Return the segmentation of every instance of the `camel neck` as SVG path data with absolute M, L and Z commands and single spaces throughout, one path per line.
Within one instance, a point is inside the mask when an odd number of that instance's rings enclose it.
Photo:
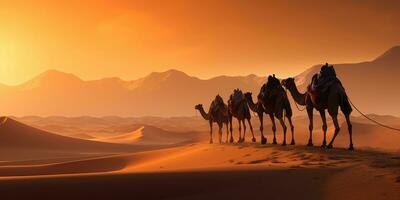
M 199 110 L 200 113 L 205 120 L 209 120 L 209 116 L 208 115 L 204 110 L 205 109 L 201 107 Z
M 252 98 L 247 98 L 247 102 L 249 106 L 250 109 L 254 112 L 258 112 L 257 107 L 257 106 L 254 102 Z
M 293 98 L 296 102 L 297 104 L 302 105 L 306 105 L 305 99 L 306 95 L 306 93 L 300 93 L 296 85 L 293 85 L 295 86 L 290 89 L 289 90 Z

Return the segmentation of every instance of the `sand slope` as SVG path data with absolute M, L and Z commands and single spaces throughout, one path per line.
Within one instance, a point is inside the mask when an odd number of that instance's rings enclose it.
M 143 125 L 135 131 L 127 133 L 114 135 L 106 137 L 101 137 L 92 139 L 96 141 L 101 141 L 111 143 L 131 144 L 150 145 L 169 145 L 183 143 L 193 142 L 199 139 L 199 134 L 195 132 L 188 132 L 180 133 L 176 132 L 168 131 L 152 126 L 147 125 Z
M 308 117 L 297 117 L 295 121 L 297 146 L 263 145 L 248 142 L 244 144 L 206 144 L 208 133 L 203 131 L 202 142 L 191 143 L 198 133 L 168 131 L 148 125 L 122 124 L 109 130 L 129 130 L 134 127 L 139 128 L 132 132 L 115 134 L 104 138 L 102 142 L 84 140 L 57 135 L 28 126 L 11 119 L 1 118 L 0 129 L 0 169 L 0 192 L 2 199 L 24 199 L 28 198 L 43 199 L 73 199 L 94 198 L 98 199 L 125 198 L 148 199 L 331 199 L 397 199 L 400 194 L 400 157 L 398 149 L 399 134 L 379 127 L 359 118 L 353 118 L 354 140 L 357 151 L 352 152 L 339 148 L 348 146 L 348 134 L 344 124 L 335 144 L 336 148 L 331 150 L 304 146 L 308 137 Z M 319 146 L 322 137 L 320 120 L 316 117 L 315 123 L 314 144 Z M 203 120 L 183 118 L 178 120 L 198 127 L 207 122 Z M 166 144 L 173 143 L 176 147 L 166 149 L 152 150 L 148 147 L 156 147 L 159 142 Z M 386 120 L 395 126 L 398 118 L 375 116 L 381 120 Z M 108 127 L 102 125 L 110 122 L 87 118 L 88 121 L 97 121 L 96 127 Z M 269 142 L 271 142 L 270 124 L 266 124 L 265 129 Z M 329 121 L 328 140 L 333 133 L 331 121 Z M 278 125 L 278 142 L 282 142 L 282 131 Z M 174 126 L 169 119 L 158 124 L 166 123 L 169 127 Z M 389 150 L 385 151 L 371 150 L 371 147 Z M 257 140 L 260 133 L 255 129 Z M 177 144 L 182 138 L 184 142 Z M 291 140 L 290 133 L 287 139 Z
M 147 149 L 153 148 L 149 146 L 145 147 L 140 145 L 136 146 L 120 144 L 116 144 L 86 140 L 62 136 L 31 127 L 9 118 L 2 117 L 0 126 L 0 160 L 36 159 L 40 157 L 46 158 L 70 156 L 73 154 L 104 154 L 113 153 L 130 152 Z
M 27 165 L 20 166 L 16 163 L 0 167 L 0 191 L 4 198 L 8 199 L 12 197 L 42 197 L 63 199 L 93 197 L 97 199 L 118 198 L 126 198 L 157 199 L 161 198 L 180 199 L 219 199 L 223 198 L 236 199 L 250 198 L 255 199 L 326 199 L 396 199 L 400 193 L 400 155 L 370 151 L 349 152 L 341 149 L 329 150 L 299 146 L 295 147 L 291 146 L 285 147 L 273 145 L 220 145 L 194 144 L 187 146 L 168 149 L 64 162 L 51 164 Z M 23 189 L 24 193 L 19 193 L 15 191 Z M 34 192 L 39 190 L 43 192 Z

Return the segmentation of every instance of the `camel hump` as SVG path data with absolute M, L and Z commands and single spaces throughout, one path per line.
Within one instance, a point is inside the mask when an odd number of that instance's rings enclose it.
M 328 91 L 330 87 L 334 84 L 341 84 L 340 80 L 337 78 L 335 69 L 334 69 L 333 65 L 329 65 L 327 62 L 326 64 L 322 66 L 320 72 L 315 74 L 312 78 L 311 83 L 309 88 L 314 94 L 319 95 L 320 95 Z
M 326 64 L 322 66 L 320 72 L 321 76 L 331 77 L 330 76 L 336 77 L 336 72 L 333 66 L 334 65 L 329 65 L 327 62 Z
M 268 76 L 267 85 L 266 84 L 267 88 L 269 88 L 270 89 L 275 87 L 280 86 L 280 82 L 278 78 L 275 77 L 275 74 L 271 75 L 273 76 L 270 75 Z
M 237 113 L 239 109 L 240 106 L 244 105 L 245 101 L 245 96 L 243 92 L 239 89 L 236 89 L 232 92 L 234 93 L 230 95 L 229 104 L 229 106 L 232 112 Z
M 275 77 L 275 75 L 269 76 L 268 75 L 267 83 L 264 84 L 261 89 L 260 94 L 259 96 L 265 101 L 267 101 L 277 95 L 278 95 L 285 91 L 284 90 L 278 78 Z
M 244 101 L 245 97 L 243 93 L 240 89 L 235 89 L 233 93 L 230 97 L 230 102 L 231 102 L 233 106 L 237 106 L 239 104 Z

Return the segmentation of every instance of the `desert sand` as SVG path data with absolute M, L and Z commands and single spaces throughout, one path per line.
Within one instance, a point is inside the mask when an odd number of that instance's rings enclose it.
M 341 149 L 328 150 L 298 146 L 283 147 L 274 145 L 245 144 L 241 145 L 196 143 L 182 147 L 85 159 L 55 163 L 54 162 L 31 165 L 27 163 L 2 163 L 0 170 L 0 191 L 5 198 L 30 197 L 58 199 L 83 198 L 93 197 L 102 199 L 122 197 L 129 197 L 143 199 L 157 199 L 161 198 L 174 199 L 218 199 L 222 198 L 237 199 L 249 198 L 258 199 L 287 199 L 291 198 L 304 199 L 397 199 L 400 192 L 399 178 L 400 156 L 388 153 L 381 153 L 370 151 L 363 151 L 351 152 Z
M 347 144 L 345 127 L 336 149 L 324 149 L 304 146 L 307 136 L 302 127 L 307 125 L 298 123 L 297 146 L 286 146 L 267 144 L 250 143 L 250 134 L 245 144 L 207 144 L 208 133 L 204 130 L 197 133 L 188 131 L 174 132 L 149 125 L 139 126 L 130 126 L 133 130 L 107 137 L 105 133 L 86 139 L 79 139 L 56 134 L 29 126 L 10 118 L 1 118 L 0 133 L 2 150 L 0 156 L 0 193 L 3 199 L 75 199 L 92 198 L 101 199 L 124 198 L 149 199 L 302 199 L 397 199 L 400 195 L 400 155 L 394 140 L 399 135 L 378 128 L 360 119 L 354 119 L 355 129 L 360 132 L 355 134 L 357 151 L 351 152 L 339 147 Z M 316 129 L 315 145 L 320 143 L 320 135 Z M 281 133 L 278 129 L 278 141 L 281 142 Z M 387 149 L 377 143 L 387 144 Z M 386 118 L 395 123 L 395 118 Z M 172 134 L 168 140 L 165 135 Z M 267 130 L 269 140 L 271 135 Z M 376 142 L 373 137 L 379 138 Z

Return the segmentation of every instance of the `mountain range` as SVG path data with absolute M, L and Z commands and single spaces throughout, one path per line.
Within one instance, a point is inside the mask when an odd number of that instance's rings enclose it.
M 2 115 L 24 116 L 28 115 L 51 116 L 55 115 L 70 116 L 188 116 L 195 115 L 194 104 L 203 103 L 207 109 L 212 99 L 219 94 L 226 100 L 235 88 L 253 92 L 255 97 L 266 78 L 254 75 L 240 76 L 220 76 L 204 80 L 177 70 L 170 70 L 163 72 L 154 72 L 145 77 L 136 80 L 126 81 L 116 78 L 106 78 L 98 80 L 85 81 L 72 74 L 50 70 L 22 84 L 14 86 L 0 85 L 0 111 Z M 400 81 L 400 46 L 395 46 L 373 60 L 359 63 L 333 64 L 351 100 L 358 108 L 367 113 L 372 113 L 400 116 L 400 107 L 397 103 L 400 99 L 399 87 Z M 313 74 L 319 71 L 321 65 L 315 65 L 294 77 L 301 91 L 304 91 Z

